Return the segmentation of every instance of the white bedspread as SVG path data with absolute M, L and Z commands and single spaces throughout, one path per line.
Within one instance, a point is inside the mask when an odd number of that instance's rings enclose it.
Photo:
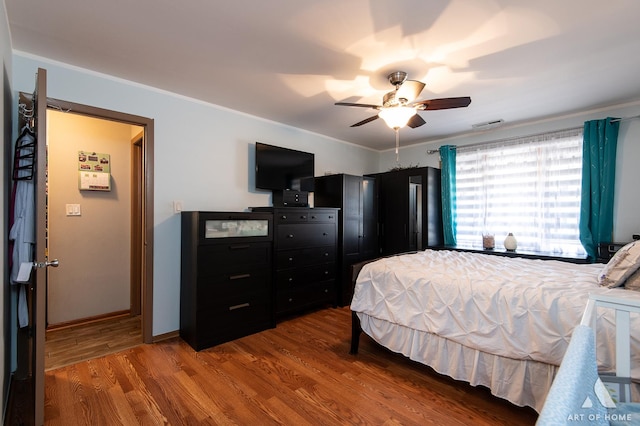
M 640 299 L 640 292 L 621 289 L 609 289 L 598 286 L 597 275 L 604 265 L 598 264 L 575 264 L 558 261 L 522 259 L 466 252 L 427 250 L 417 253 L 385 258 L 366 265 L 358 276 L 351 309 L 379 319 L 446 338 L 465 346 L 484 352 L 514 359 L 531 360 L 557 365 L 561 363 L 573 330 L 579 324 L 590 293 L 607 294 Z M 598 358 L 603 370 L 611 369 L 615 343 L 613 337 L 613 317 L 603 312 L 599 321 L 608 324 L 601 329 L 606 336 L 598 341 Z M 631 330 L 640 330 L 640 319 L 632 319 Z M 638 348 L 638 340 L 632 338 L 633 344 Z

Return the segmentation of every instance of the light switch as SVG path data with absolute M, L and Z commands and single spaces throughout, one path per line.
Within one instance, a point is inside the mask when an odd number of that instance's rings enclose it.
M 66 216 L 81 216 L 81 211 L 80 204 L 66 204 Z
M 173 205 L 174 213 L 177 214 L 183 211 L 183 202 L 181 201 L 173 201 Z

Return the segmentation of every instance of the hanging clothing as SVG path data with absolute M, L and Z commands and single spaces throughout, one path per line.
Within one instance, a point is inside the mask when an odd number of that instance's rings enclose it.
M 15 183 L 14 191 L 13 221 L 9 234 L 9 238 L 13 243 L 10 282 L 15 285 L 25 283 L 17 281 L 19 269 L 23 263 L 33 264 L 33 253 L 35 242 L 35 183 L 33 178 L 26 178 L 20 175 L 32 166 L 36 156 L 23 154 L 35 154 L 35 135 L 30 131 L 23 131 L 16 143 L 14 169 L 18 170 L 18 179 Z M 26 285 L 20 285 L 18 300 L 18 318 L 20 327 L 26 327 L 29 322 L 29 317 L 26 293 Z M 30 152 L 20 152 L 25 150 Z

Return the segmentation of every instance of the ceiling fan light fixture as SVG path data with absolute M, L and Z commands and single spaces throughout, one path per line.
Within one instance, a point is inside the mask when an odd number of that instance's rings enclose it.
M 398 129 L 402 128 L 407 125 L 408 121 L 417 113 L 416 108 L 412 107 L 404 106 L 398 106 L 394 107 L 382 108 L 378 115 L 378 116 L 384 120 L 388 127 L 392 129 Z

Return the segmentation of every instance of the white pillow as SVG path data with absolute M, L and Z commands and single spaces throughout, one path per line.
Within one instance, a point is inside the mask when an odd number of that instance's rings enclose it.
M 627 279 L 625 282 L 624 287 L 627 289 L 636 291 L 640 291 L 640 268 L 629 277 Z
M 602 270 L 598 277 L 600 286 L 605 286 L 611 288 L 620 286 L 624 284 L 625 280 L 640 268 L 640 241 L 636 240 L 619 249 Z

